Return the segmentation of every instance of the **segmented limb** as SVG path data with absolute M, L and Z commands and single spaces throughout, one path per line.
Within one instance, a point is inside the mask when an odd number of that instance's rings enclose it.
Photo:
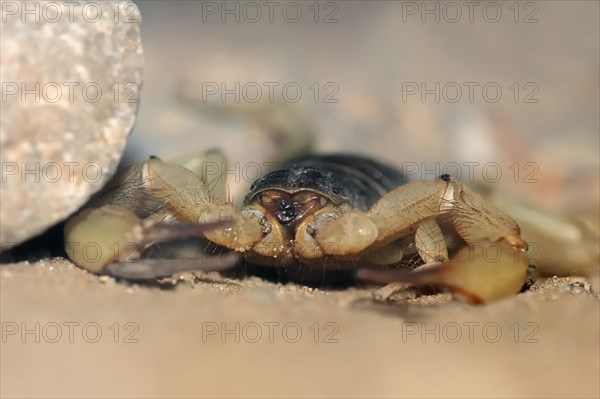
M 439 225 L 435 219 L 427 219 L 418 225 L 415 235 L 415 245 L 421 258 L 427 263 L 448 261 L 449 260 L 447 247 L 443 233 Z
M 189 170 L 202 180 L 202 181 L 207 188 L 213 201 L 220 202 L 227 202 L 227 189 L 225 173 L 227 169 L 227 159 L 225 155 L 220 149 L 213 148 L 201 152 L 174 159 L 170 163 L 179 165 Z
M 147 161 L 148 174 L 151 188 L 153 195 L 168 204 L 177 219 L 189 222 L 202 224 L 225 220 L 230 220 L 234 224 L 230 227 L 212 230 L 205 233 L 206 238 L 215 243 L 237 251 L 247 251 L 263 237 L 262 215 L 257 212 L 248 212 L 242 213 L 231 204 L 215 200 L 202 180 L 189 170 L 179 165 L 166 163 L 155 157 Z
M 329 255 L 344 255 L 358 253 L 372 244 L 377 236 L 377 229 L 365 213 L 358 210 L 341 210 L 331 206 L 321 209 L 308 217 L 296 228 L 295 251 L 298 257 L 306 259 L 314 259 Z
M 406 237 L 414 239 L 421 258 L 427 262 L 448 258 L 447 248 L 440 228 L 435 219 L 441 215 L 447 215 L 457 232 L 469 245 L 481 242 L 495 242 L 503 239 L 516 248 L 527 249 L 527 243 L 521 239 L 519 226 L 507 215 L 492 204 L 456 180 L 444 176 L 433 182 L 414 181 L 401 186 L 385 195 L 367 212 L 356 210 L 329 210 L 315 215 L 314 219 L 310 221 L 314 235 L 313 251 L 320 254 L 341 255 L 355 254 L 378 249 L 395 240 Z
M 548 276 L 556 275 L 561 276 L 577 275 L 582 276 L 596 276 L 600 274 L 600 217 L 598 209 L 588 211 L 584 213 L 565 215 L 557 215 L 534 208 L 521 203 L 512 202 L 498 196 L 493 199 L 505 208 L 518 223 L 522 230 L 522 234 L 532 245 L 530 263 L 534 265 L 540 274 Z
M 459 297 L 473 303 L 481 303 L 494 301 L 513 296 L 518 293 L 525 283 L 527 276 L 528 263 L 524 251 L 514 247 L 509 242 L 502 240 L 498 242 L 464 247 L 453 260 L 422 268 L 412 272 L 400 270 L 371 270 L 363 269 L 358 272 L 358 278 L 368 281 L 385 284 L 402 282 L 417 286 L 431 286 L 446 287 Z
M 233 253 L 229 253 L 221 256 L 214 256 L 204 257 L 200 259 L 143 259 L 138 261 L 122 263 L 114 263 L 107 266 L 102 273 L 116 277 L 131 280 L 144 280 L 168 277 L 176 273 L 186 271 L 222 271 L 232 267 L 239 261 L 239 255 Z
M 115 263 L 121 263 L 125 264 L 136 261 L 147 247 L 159 243 L 187 237 L 202 236 L 208 231 L 226 226 L 230 223 L 222 221 L 200 225 L 187 223 L 168 224 L 164 223 L 157 223 L 151 220 L 143 221 L 128 209 L 114 205 L 106 205 L 99 208 L 87 208 L 69 220 L 65 226 L 65 248 L 70 259 L 79 266 L 96 273 L 103 273 L 108 265 Z
M 335 255 L 363 254 L 361 260 L 377 259 L 397 240 L 412 242 L 424 264 L 415 271 L 365 270 L 360 273 L 361 278 L 383 283 L 400 282 L 418 285 L 430 285 L 445 286 L 475 302 L 491 301 L 516 294 L 526 281 L 527 267 L 525 252 L 529 245 L 521 238 L 519 227 L 510 217 L 461 183 L 444 175 L 435 182 L 410 182 L 385 195 L 367 212 L 353 210 L 331 211 L 313 221 L 314 243 L 323 253 Z M 437 220 L 441 218 L 448 221 L 467 245 L 449 261 L 447 241 Z M 400 257 L 406 254 L 400 247 L 389 255 Z M 500 254 L 495 258 L 489 258 L 490 245 Z M 352 231 L 359 231 L 358 239 L 353 239 Z
M 65 244 L 68 255 L 79 266 L 96 273 L 103 273 L 109 270 L 116 275 L 158 276 L 185 267 L 185 262 L 165 266 L 164 272 L 155 268 L 164 261 L 148 262 L 143 266 L 130 264 L 138 259 L 146 248 L 153 244 L 195 236 L 203 236 L 228 248 L 240 251 L 249 249 L 262 238 L 261 215 L 257 212 L 240 212 L 230 204 L 215 198 L 200 176 L 203 172 L 198 167 L 197 161 L 191 158 L 178 160 L 195 171 L 177 164 L 167 164 L 155 156 L 146 162 L 132 165 L 112 182 L 109 190 L 96 198 L 91 205 L 69 220 L 65 227 Z M 210 258 L 190 265 L 194 269 L 208 270 L 217 265 L 218 260 Z M 213 162 L 220 162 L 219 154 L 213 154 Z M 105 269 L 112 264 L 121 264 L 110 269 Z

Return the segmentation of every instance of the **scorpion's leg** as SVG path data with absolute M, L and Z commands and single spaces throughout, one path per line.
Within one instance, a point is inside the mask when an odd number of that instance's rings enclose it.
M 449 260 L 447 247 L 443 233 L 439 225 L 435 219 L 431 218 L 432 219 L 427 219 L 420 223 L 415 233 L 415 245 L 421 258 L 426 262 L 426 264 L 443 262 Z
M 589 210 L 585 213 L 566 215 L 558 215 L 543 211 L 524 204 L 511 201 L 501 197 L 494 197 L 494 202 L 502 205 L 518 223 L 522 230 L 523 237 L 533 244 L 532 253 L 530 260 L 540 274 L 550 276 L 554 275 L 563 276 L 573 275 L 586 276 L 592 276 L 600 274 L 600 219 L 599 210 Z
M 225 173 L 226 171 L 227 159 L 224 153 L 219 148 L 213 148 L 203 151 L 174 159 L 169 162 L 185 167 L 201 179 L 209 191 L 213 201 L 220 201 L 225 202 L 227 199 L 227 187 L 225 183 L 226 179 Z

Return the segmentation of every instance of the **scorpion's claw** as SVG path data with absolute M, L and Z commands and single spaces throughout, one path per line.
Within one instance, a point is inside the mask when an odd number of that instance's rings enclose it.
M 146 276 L 162 274 L 171 275 L 170 268 L 166 265 L 164 271 L 142 272 L 149 267 L 154 267 L 156 261 L 144 264 L 132 263 L 138 259 L 146 248 L 154 244 L 185 238 L 204 235 L 207 231 L 230 226 L 232 221 L 224 220 L 201 224 L 197 224 L 181 222 L 177 223 L 158 223 L 151 220 L 140 220 L 133 211 L 116 205 L 106 205 L 99 208 L 87 208 L 69 220 L 65 227 L 65 235 L 66 249 L 70 258 L 78 265 L 92 272 L 99 273 L 105 273 L 110 269 L 108 273 L 121 277 L 127 274 Z M 199 267 L 194 263 L 189 263 L 191 270 L 198 269 L 209 270 L 222 268 L 212 261 L 202 262 Z M 184 266 L 185 262 L 172 266 L 174 271 L 181 271 Z
M 451 261 L 441 263 L 419 270 L 412 272 L 401 270 L 360 270 L 357 276 L 361 279 L 377 283 L 403 282 L 416 286 L 436 286 L 449 288 L 453 293 L 474 303 L 483 303 L 501 299 L 512 296 L 519 292 L 526 280 L 528 264 L 524 252 L 506 241 L 502 240 L 496 243 L 487 243 L 463 248 Z
M 230 220 L 220 220 L 222 221 L 211 222 L 200 224 L 182 222 L 174 223 L 151 223 L 147 226 L 143 226 L 143 230 L 138 242 L 140 246 L 145 247 L 158 243 L 165 242 L 192 237 L 203 237 L 205 233 L 221 228 L 231 227 L 234 223 Z
M 125 263 L 115 263 L 108 266 L 102 272 L 115 277 L 131 280 L 145 280 L 168 277 L 178 272 L 199 270 L 204 271 L 220 271 L 228 269 L 234 266 L 240 258 L 236 253 L 229 253 L 229 254 L 217 256 L 211 256 L 200 259 L 145 259 L 133 262 Z

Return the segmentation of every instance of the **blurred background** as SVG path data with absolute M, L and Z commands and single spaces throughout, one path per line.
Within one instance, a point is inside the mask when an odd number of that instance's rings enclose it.
M 388 160 L 414 178 L 428 178 L 447 172 L 542 209 L 561 213 L 599 208 L 599 163 L 599 3 L 586 1 L 518 2 L 357 2 L 190 2 L 140 1 L 145 59 L 144 81 L 137 123 L 129 142 L 126 159 L 141 159 L 152 153 L 168 158 L 211 147 L 222 147 L 238 169 L 239 187 L 231 180 L 232 190 L 242 191 L 245 181 L 244 164 L 273 160 L 280 150 L 265 133 L 265 123 L 284 136 L 293 131 L 304 137 L 312 133 L 314 151 L 358 152 Z

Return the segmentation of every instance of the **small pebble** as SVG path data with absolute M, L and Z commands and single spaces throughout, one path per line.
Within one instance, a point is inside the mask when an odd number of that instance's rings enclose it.
M 553 285 L 556 286 L 560 285 L 561 284 L 561 280 L 558 276 L 554 275 L 552 278 Z

